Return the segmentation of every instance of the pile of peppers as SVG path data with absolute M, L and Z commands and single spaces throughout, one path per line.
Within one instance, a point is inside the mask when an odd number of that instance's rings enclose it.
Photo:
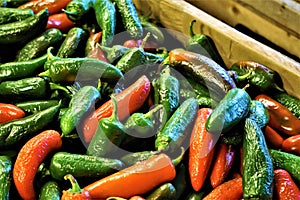
M 40 199 L 85 200 L 92 199 L 115 200 L 140 200 L 251 199 L 300 199 L 300 100 L 284 91 L 279 74 L 267 66 L 253 61 L 241 60 L 227 67 L 210 36 L 194 33 L 195 20 L 191 21 L 188 40 L 171 49 L 165 47 L 171 36 L 161 30 L 155 21 L 139 15 L 131 0 L 24 0 L 18 1 L 0 0 L 0 199 Z M 113 37 L 121 33 L 123 38 Z

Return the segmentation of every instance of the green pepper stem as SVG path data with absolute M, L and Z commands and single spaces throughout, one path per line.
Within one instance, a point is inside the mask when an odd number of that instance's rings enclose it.
M 67 93 L 68 94 L 70 94 L 70 91 L 66 88 L 60 85 L 50 82 L 49 85 L 50 85 L 50 89 L 53 90 L 61 90 Z
M 75 15 L 73 16 L 78 15 L 78 12 L 71 12 L 64 9 L 62 9 L 62 11 L 69 15 Z
M 46 70 L 46 71 L 39 73 L 38 76 L 45 77 L 49 77 L 50 75 L 50 74 L 49 70 Z
M 108 54 L 112 52 L 113 51 L 112 48 L 104 46 L 105 45 L 100 45 L 98 42 L 97 44 L 101 49 L 102 50 L 106 53 Z
M 51 52 L 51 51 L 53 48 L 54 47 L 49 47 L 47 50 L 47 59 L 50 60 L 54 59 L 55 57 Z
M 146 43 L 150 36 L 150 32 L 148 32 L 145 37 L 144 37 L 140 46 L 138 47 L 142 49 L 144 48 Z
M 241 89 L 246 90 L 249 86 L 250 88 L 250 84 L 249 83 L 247 84 Z
M 190 37 L 194 37 L 195 35 L 194 31 L 193 30 L 193 26 L 196 21 L 197 20 L 193 20 L 192 22 L 191 20 L 189 31 Z
M 183 146 L 182 148 L 181 146 L 181 151 L 180 155 L 176 158 L 172 160 L 172 163 L 175 165 L 173 166 L 177 166 L 183 159 L 185 151 Z
M 68 174 L 64 176 L 65 181 L 66 180 L 70 180 L 72 187 L 72 188 L 68 190 L 70 193 L 80 193 L 84 190 L 82 189 L 81 189 L 77 181 L 71 174 Z
M 156 107 L 149 111 L 145 114 L 144 115 L 145 118 L 150 119 L 151 119 L 154 113 L 155 113 L 163 108 L 163 105 L 161 104 L 157 105 Z
M 250 70 L 249 72 L 245 74 L 240 76 L 238 75 L 237 74 L 237 79 L 240 81 L 242 81 L 246 79 L 252 74 L 253 70 Z
M 285 90 L 280 87 L 275 83 L 273 85 L 275 89 L 279 90 L 281 92 L 285 92 Z
M 112 105 L 113 103 L 113 109 L 111 117 L 114 121 L 119 121 L 118 114 L 118 107 L 117 100 L 115 96 L 116 95 L 111 95 Z

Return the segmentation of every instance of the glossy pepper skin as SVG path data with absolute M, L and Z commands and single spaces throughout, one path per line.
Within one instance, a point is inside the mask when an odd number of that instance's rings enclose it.
M 34 187 L 34 178 L 36 173 L 39 166 L 43 161 L 49 153 L 53 152 L 61 148 L 62 142 L 60 135 L 57 131 L 51 130 L 47 130 L 40 133 L 34 137 L 29 140 L 21 149 L 16 159 L 13 170 L 13 179 L 19 194 L 24 199 L 35 199 L 36 195 Z
M 65 8 L 66 6 L 71 0 L 33 0 L 19 6 L 18 8 L 28 8 L 33 10 L 35 14 L 46 8 L 49 10 L 49 14 L 52 14 L 61 11 L 61 9 Z
M 292 200 L 296 200 L 300 198 L 300 193 L 299 189 L 288 172 L 286 170 L 282 169 L 277 169 L 275 170 L 274 171 L 274 197 L 279 200 L 289 199 Z
M 74 28 L 75 23 L 68 18 L 66 14 L 67 13 L 61 12 L 63 13 L 58 13 L 50 15 L 47 22 L 46 29 L 49 29 L 54 28 L 58 29 L 63 33 L 67 33 L 73 26 Z
M 289 153 L 293 153 L 300 156 L 300 134 L 298 135 L 291 136 L 287 138 L 284 141 L 283 139 L 282 146 L 282 150 Z
M 70 180 L 72 187 L 72 188 L 68 190 L 64 190 L 62 195 L 61 200 L 90 200 L 91 198 L 89 192 L 82 189 L 80 187 L 77 181 L 71 174 L 68 174 L 64 176 L 65 181 L 66 180 Z
M 12 104 L 4 103 L 0 103 L 0 124 L 3 124 L 13 120 L 23 118 L 25 116 L 25 112 L 20 108 Z
M 267 109 L 263 103 L 259 101 L 255 100 L 251 100 L 248 117 L 251 119 L 255 120 L 258 125 L 262 128 L 264 128 L 268 123 L 270 119 L 268 110 Z
M 2 24 L 6 24 L 11 22 L 20 21 L 24 20 L 25 19 L 34 15 L 33 11 L 30 9 L 22 9 L 7 7 L 1 7 L 0 5 L 0 25 Z
M 300 133 L 300 120 L 296 117 L 284 106 L 272 98 L 264 94 L 257 95 L 254 99 L 262 102 L 268 110 L 270 118 L 269 124 L 271 127 L 283 132 L 284 133 L 291 136 L 292 135 L 296 135 Z
M 106 57 L 106 56 L 102 50 L 99 44 L 100 40 L 101 42 L 102 32 L 93 33 L 91 30 L 90 35 L 86 43 L 85 51 L 85 55 L 86 57 L 95 58 L 103 61 L 109 63 L 109 62 Z
M 94 0 L 71 0 L 67 5 L 64 11 L 67 14 L 68 18 L 74 22 L 78 22 L 84 18 L 84 17 L 89 11 L 92 7 L 92 4 Z
M 117 150 L 117 148 L 121 143 L 124 138 L 126 131 L 124 125 L 119 121 L 118 114 L 118 107 L 116 98 L 112 95 L 113 108 L 113 112 L 111 116 L 108 118 L 104 118 L 100 120 L 98 126 L 97 130 L 90 143 L 88 147 L 87 152 L 88 155 L 99 156 L 107 156 Z
M 300 99 L 297 98 L 291 95 L 284 92 L 280 92 L 282 93 L 277 93 L 272 95 L 270 94 L 272 98 L 280 103 L 287 108 L 299 119 L 300 119 Z

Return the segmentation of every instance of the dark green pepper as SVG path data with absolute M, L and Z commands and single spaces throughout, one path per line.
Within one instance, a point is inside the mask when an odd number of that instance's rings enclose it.
M 115 5 L 109 0 L 94 0 L 93 5 L 97 22 L 98 24 L 102 30 L 102 34 L 101 45 L 104 46 L 108 46 L 112 43 L 114 35 L 115 35 L 116 23 L 117 20 L 116 13 Z
M 172 183 L 165 183 L 163 184 L 154 190 L 151 194 L 146 197 L 146 200 L 172 200 L 176 199 L 176 190 Z
M 93 1 L 91 0 L 71 0 L 67 5 L 65 10 L 64 11 L 67 15 L 70 20 L 77 22 L 83 19 L 86 14 L 91 10 Z
M 154 103 L 157 104 L 162 104 L 166 113 L 167 120 L 171 116 L 178 107 L 180 103 L 179 101 L 180 93 L 180 89 L 179 91 L 180 85 L 179 80 L 174 76 L 171 74 L 171 70 L 169 66 L 167 66 L 167 67 L 163 69 L 158 78 L 155 79 L 152 83 L 152 84 L 154 88 Z
M 204 198 L 204 194 L 206 194 L 202 191 L 198 192 L 192 191 L 192 193 L 191 191 L 185 200 L 202 200 Z
M 52 177 L 57 180 L 63 180 L 63 177 L 67 174 L 71 174 L 78 178 L 101 178 L 109 175 L 119 170 L 123 167 L 123 163 L 120 160 L 100 157 L 86 155 L 80 154 L 76 154 L 64 152 L 58 152 L 53 155 L 50 163 L 49 170 Z
M 32 39 L 41 33 L 46 27 L 49 13 L 47 8 L 38 13 L 31 17 L 26 18 L 25 20 L 14 22 L 7 24 L 0 25 L 0 44 L 18 44 L 22 43 L 23 44 Z
M 3 63 L 5 64 L 0 65 L 0 83 L 4 81 L 10 80 L 14 80 L 31 76 L 34 76 L 43 69 L 44 64 L 47 60 L 47 56 L 46 54 L 38 58 L 32 59 L 27 61 L 23 61 L 17 62 L 18 61 Z
M 62 58 L 73 58 L 80 55 L 80 49 L 84 49 L 85 48 L 81 48 L 85 45 L 88 38 L 88 35 L 85 30 L 79 27 L 73 27 L 68 31 L 67 35 L 64 40 L 57 52 L 56 56 Z
M 48 108 L 59 104 L 59 101 L 57 100 L 30 100 L 32 101 L 19 102 L 14 105 L 20 108 L 26 112 L 26 113 L 31 114 L 39 112 Z
M 126 133 L 126 130 L 123 124 L 119 121 L 118 114 L 117 100 L 113 94 L 111 97 L 113 105 L 113 111 L 111 116 L 107 118 L 103 118 L 99 121 L 97 130 L 92 139 L 88 147 L 87 152 L 88 155 L 101 156 L 106 156 L 111 155 L 119 149 L 117 148 L 121 143 Z
M 25 61 L 33 59 L 39 57 L 44 54 L 46 54 L 49 47 L 57 45 L 62 39 L 63 38 L 62 33 L 59 29 L 53 28 L 47 30 L 40 35 L 30 41 L 18 52 L 17 57 L 17 61 Z
M 10 198 L 10 189 L 12 181 L 12 172 L 13 166 L 11 158 L 7 156 L 0 156 L 0 199 L 5 200 L 9 200 Z
M 176 173 L 177 171 L 175 179 L 171 182 L 175 188 L 176 190 L 176 198 L 173 198 L 178 200 L 181 199 L 182 199 L 184 193 L 187 187 L 186 169 L 185 165 L 182 162 L 178 167 L 177 165 Z
M 38 131 L 42 129 L 52 122 L 53 122 L 55 116 L 58 112 L 60 105 L 61 104 L 54 106 L 37 113 L 28 116 L 20 119 L 16 120 L 0 125 L 0 148 L 7 148 L 15 147 L 17 146 L 13 146 L 21 142 L 25 142 L 23 140 L 27 139 L 37 132 Z
M 123 75 L 121 71 L 114 66 L 110 64 L 100 60 L 93 58 L 64 58 L 52 57 L 49 48 L 48 53 L 50 57 L 46 62 L 44 66 L 46 71 L 39 74 L 39 76 L 45 76 L 50 78 L 52 82 L 61 83 L 72 83 L 75 81 L 79 82 L 82 81 L 93 81 L 98 82 L 100 78 L 103 82 L 113 82 L 119 80 Z
M 130 166 L 142 161 L 146 160 L 156 154 L 160 153 L 160 151 L 143 151 L 139 152 L 135 152 L 129 153 L 121 157 L 120 159 L 126 166 Z
M 266 126 L 268 124 L 269 120 L 269 114 L 267 109 L 261 101 L 253 100 L 251 100 L 249 113 L 247 117 L 255 121 L 260 128 L 262 128 Z
M 7 8 L 0 7 L 0 25 L 3 24 L 5 24 L 13 22 L 25 20 L 25 19 L 34 15 L 34 13 L 31 9 L 27 9 L 11 8 L 7 7 Z
M 74 130 L 79 123 L 80 121 L 83 117 L 88 112 L 90 108 L 92 108 L 96 101 L 100 98 L 100 94 L 99 89 L 95 88 L 94 86 L 86 85 L 78 90 L 78 92 L 73 95 L 69 103 L 69 106 L 67 111 L 61 116 L 60 123 L 60 127 L 62 131 L 62 137 L 67 136 Z
M 188 130 L 189 130 L 194 122 L 194 120 L 196 116 L 198 108 L 198 105 L 196 99 L 192 98 L 186 100 L 178 107 L 162 129 L 156 134 L 155 146 L 156 150 L 162 150 L 169 149 L 172 151 L 177 148 L 180 147 L 187 135 Z
M 120 58 L 130 49 L 122 45 L 114 45 L 111 47 L 101 46 L 101 48 L 106 54 L 106 56 L 109 62 L 112 63 L 117 63 L 120 59 Z
M 212 112 L 208 118 L 206 123 L 206 127 L 207 131 L 213 134 L 219 134 L 228 132 L 231 128 L 237 124 L 248 115 L 250 108 L 251 99 L 248 93 L 243 89 L 238 88 L 234 88 L 230 90 L 229 90 L 225 97 L 221 100 Z
M 284 92 L 280 93 L 278 93 L 272 94 L 272 97 L 277 101 L 287 108 L 299 119 L 300 119 L 300 100 L 297 98 L 291 95 Z
M 39 200 L 50 200 L 48 199 L 55 200 L 60 200 L 61 198 L 62 193 L 58 183 L 52 180 L 47 182 L 41 187 L 39 195 Z
M 143 34 L 143 28 L 137 12 L 132 0 L 114 0 L 114 2 L 115 2 L 119 12 L 121 15 L 122 21 L 126 31 L 127 31 L 132 38 L 138 39 L 142 38 Z
M 216 62 L 220 65 L 225 68 L 226 66 L 215 45 L 212 39 L 209 37 L 203 34 L 195 34 L 193 30 L 194 22 L 195 24 L 196 20 L 192 20 L 190 24 L 189 33 L 190 37 L 187 42 L 186 47 L 187 50 L 192 51 L 196 53 L 199 53 L 210 58 Z
M 244 133 L 243 148 L 243 170 L 242 174 L 243 196 L 244 199 L 272 199 L 273 188 L 274 170 L 271 157 L 262 131 L 260 127 L 251 119 L 247 118 L 245 121 Z

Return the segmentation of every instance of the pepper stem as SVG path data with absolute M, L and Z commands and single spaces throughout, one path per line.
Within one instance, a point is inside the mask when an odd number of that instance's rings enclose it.
M 46 71 L 39 73 L 38 76 L 45 77 L 49 77 L 50 75 L 50 74 L 49 70 L 46 70 Z
M 143 49 L 146 43 L 150 36 L 150 32 L 148 32 L 145 37 L 144 37 L 140 46 L 139 47 L 139 48 Z
M 237 79 L 240 81 L 242 81 L 246 79 L 252 74 L 253 70 L 250 70 L 249 72 L 245 74 L 240 76 L 238 75 L 237 74 Z
M 246 90 L 249 86 L 250 88 L 250 84 L 249 83 L 247 84 L 241 89 Z
M 62 9 L 62 11 L 69 15 L 75 15 L 73 16 L 78 15 L 78 12 L 71 12 L 64 9 Z
M 115 96 L 116 95 L 111 95 L 112 105 L 113 103 L 113 109 L 111 117 L 113 119 L 116 121 L 119 121 L 118 114 L 118 105 L 117 100 Z
M 161 104 L 157 105 L 156 107 L 149 111 L 145 114 L 144 113 L 144 117 L 148 119 L 152 118 L 152 115 L 156 112 L 163 108 L 163 105 Z
M 80 193 L 84 190 L 82 189 L 81 189 L 77 181 L 71 174 L 68 174 L 64 176 L 65 181 L 66 180 L 70 180 L 72 187 L 72 188 L 68 190 L 70 193 Z
M 275 83 L 273 84 L 275 89 L 279 90 L 281 92 L 285 92 L 285 90 L 280 87 Z
M 67 93 L 68 94 L 70 94 L 70 91 L 66 88 L 60 85 L 50 82 L 49 85 L 50 85 L 50 89 L 53 90 L 61 90 Z
M 189 31 L 190 37 L 196 36 L 195 35 L 195 34 L 193 30 L 193 26 L 196 21 L 197 20 L 193 20 L 192 22 L 191 20 Z
M 181 151 L 180 155 L 176 158 L 172 160 L 172 163 L 175 165 L 173 166 L 177 166 L 183 159 L 185 151 L 184 147 L 181 147 Z
M 55 57 L 51 52 L 51 51 L 53 48 L 54 47 L 49 47 L 47 50 L 47 59 L 50 60 L 54 59 Z

